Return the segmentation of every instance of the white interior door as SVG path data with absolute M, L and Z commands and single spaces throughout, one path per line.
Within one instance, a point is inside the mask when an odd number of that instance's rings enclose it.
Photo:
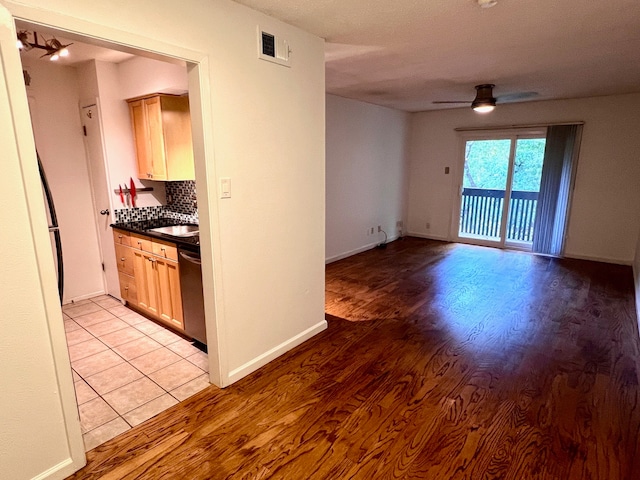
M 108 294 L 120 299 L 119 281 L 112 232 L 110 224 L 114 222 L 113 209 L 109 187 L 103 144 L 103 139 L 98 106 L 97 103 L 82 107 L 81 115 L 84 132 L 84 138 L 88 164 L 97 227 L 103 266 L 105 289 Z

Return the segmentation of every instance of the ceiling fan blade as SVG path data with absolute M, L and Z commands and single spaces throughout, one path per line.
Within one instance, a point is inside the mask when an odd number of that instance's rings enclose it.
M 436 104 L 469 104 L 473 102 L 469 101 L 434 101 L 431 103 Z
M 519 92 L 503 95 L 497 97 L 498 102 L 502 103 L 515 102 L 519 101 L 533 98 L 539 95 L 538 92 L 532 91 L 527 92 Z

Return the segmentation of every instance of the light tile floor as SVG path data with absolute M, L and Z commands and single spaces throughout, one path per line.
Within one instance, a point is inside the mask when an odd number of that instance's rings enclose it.
M 90 450 L 209 386 L 207 355 L 181 337 L 124 306 L 112 297 L 105 295 L 62 306 L 66 333 L 86 451 Z

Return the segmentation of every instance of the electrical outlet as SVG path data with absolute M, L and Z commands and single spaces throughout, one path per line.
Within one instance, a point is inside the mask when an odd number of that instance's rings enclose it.
M 378 234 L 379 233 L 382 231 L 381 226 L 382 225 L 378 225 L 377 230 Z
M 402 228 L 403 226 L 403 221 L 399 220 L 401 221 L 397 221 L 396 223 L 396 227 L 398 228 Z
M 428 222 L 426 222 L 426 229 L 429 230 L 430 228 L 430 223 Z
M 373 235 L 374 233 L 374 227 L 371 227 L 370 230 L 370 235 Z

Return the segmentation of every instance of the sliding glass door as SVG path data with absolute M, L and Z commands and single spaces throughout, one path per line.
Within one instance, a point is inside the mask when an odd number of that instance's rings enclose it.
M 458 217 L 457 235 L 459 240 L 473 243 L 526 249 L 531 250 L 545 146 L 545 131 L 505 135 L 493 134 L 480 136 L 476 135 L 464 139 L 464 152 Z

